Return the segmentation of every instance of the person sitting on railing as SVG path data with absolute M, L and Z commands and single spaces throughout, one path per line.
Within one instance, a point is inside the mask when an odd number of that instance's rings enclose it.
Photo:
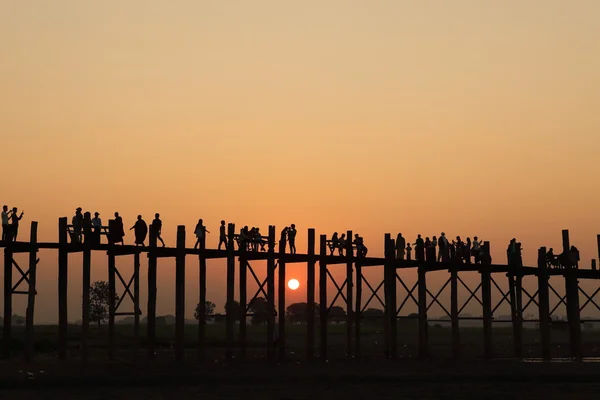
M 139 216 L 138 214 L 136 223 L 129 230 L 134 230 L 135 240 L 135 245 L 137 246 L 142 245 L 140 246 L 145 246 L 144 242 L 148 233 L 148 229 L 147 225 L 140 214 Z
M 72 238 L 72 243 L 81 243 L 82 241 L 82 235 L 83 219 L 82 208 L 78 207 L 75 214 L 72 219 L 73 233 L 71 240 Z
M 366 246 L 364 245 L 364 241 L 362 237 L 361 237 L 357 234 L 355 234 L 355 238 L 354 243 L 356 246 L 357 252 L 357 256 L 360 257 L 366 257 L 368 250 Z

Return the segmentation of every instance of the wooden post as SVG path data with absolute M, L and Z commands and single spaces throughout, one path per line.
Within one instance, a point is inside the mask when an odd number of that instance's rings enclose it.
M 204 234 L 201 238 L 199 246 L 200 247 L 199 254 L 199 308 L 198 332 L 197 355 L 199 360 L 205 360 L 205 351 L 206 347 L 205 340 L 206 316 L 205 312 L 206 308 L 206 294 L 207 274 L 206 257 L 205 253 L 206 247 L 206 235 Z
M 493 359 L 492 334 L 492 322 L 491 277 L 490 267 L 491 267 L 490 243 L 486 241 L 483 245 L 483 257 L 480 271 L 481 277 L 482 302 L 483 304 L 483 323 L 484 345 L 484 357 L 487 359 Z
M 234 241 L 235 225 L 231 223 L 228 226 L 228 237 L 227 260 L 227 283 L 226 294 L 227 298 L 226 307 L 226 340 L 227 344 L 226 351 L 226 357 L 229 361 L 232 357 L 232 351 L 234 338 L 233 331 L 235 320 L 239 317 L 234 314 L 235 310 L 233 306 L 234 300 L 235 270 Z
M 115 357 L 115 319 L 116 305 L 115 301 L 116 293 L 116 275 L 115 271 L 116 267 L 116 262 L 113 242 L 109 243 L 108 258 L 108 274 L 109 296 L 108 304 L 109 314 L 108 329 L 109 341 L 108 346 L 109 360 L 113 361 Z M 114 231 L 114 220 L 109 220 L 109 230 L 111 236 Z
M 520 298 L 519 293 L 522 292 L 520 275 L 521 273 L 517 260 L 510 260 L 509 271 L 507 275 L 508 279 L 511 311 L 511 317 L 513 329 L 513 340 L 514 354 L 516 358 L 522 358 L 522 317 L 521 313 L 522 309 L 519 299 Z
M 139 353 L 140 335 L 140 313 L 141 313 L 139 300 L 140 292 L 139 280 L 140 266 L 140 253 L 138 250 L 134 255 L 134 280 L 133 284 L 134 286 L 134 359 L 137 361 Z
M 451 296 L 451 325 L 452 333 L 453 355 L 454 359 L 459 359 L 460 355 L 461 345 L 460 340 L 459 317 L 458 313 L 459 309 L 458 300 L 458 271 L 459 265 L 456 263 L 452 263 L 451 270 L 450 282 Z
M 176 253 L 176 284 L 175 291 L 176 313 L 176 318 L 175 353 L 175 357 L 176 361 L 182 361 L 184 356 L 185 344 L 185 281 L 186 235 L 185 226 L 179 225 L 177 228 Z
M 356 271 L 356 290 L 355 309 L 354 314 L 355 318 L 354 321 L 355 327 L 354 331 L 355 351 L 355 357 L 360 357 L 360 348 L 361 326 L 361 317 L 362 315 L 361 311 L 362 307 L 362 269 L 361 262 L 360 258 L 357 258 L 355 263 Z
M 151 224 L 149 228 L 149 242 L 148 265 L 148 291 L 147 314 L 147 346 L 148 356 L 151 361 L 155 358 L 156 321 L 156 308 L 157 286 L 157 257 L 156 253 L 157 245 L 157 236 L 158 232 L 155 231 L 155 227 Z
M 346 267 L 346 277 L 347 281 L 346 290 L 346 310 L 347 318 L 346 316 L 347 356 L 352 358 L 353 352 L 353 323 L 354 319 L 353 304 L 353 259 L 354 255 L 352 243 L 353 233 L 350 229 L 347 232 L 347 239 L 346 260 L 347 258 Z M 358 248 L 357 250 L 357 258 L 358 256 Z
M 83 254 L 82 298 L 82 355 L 82 359 L 84 362 L 88 361 L 89 355 L 89 344 L 88 340 L 89 334 L 89 323 L 90 301 L 91 271 L 91 254 L 92 240 L 90 234 L 86 234 L 84 243 Z
M 285 351 L 286 347 L 285 338 L 285 330 L 286 294 L 286 267 L 284 257 L 285 259 L 285 244 L 286 238 L 282 233 L 279 243 L 279 253 L 278 292 L 278 336 L 277 340 L 279 353 L 279 361 L 281 362 L 285 361 Z
M 239 250 L 239 299 L 240 306 L 239 313 L 239 338 L 238 342 L 239 350 L 239 359 L 244 360 L 246 356 L 246 348 L 247 344 L 246 335 L 246 326 L 247 314 L 246 310 L 248 305 L 247 302 L 247 266 L 248 264 L 246 250 L 247 250 L 246 245 Z
M 394 243 L 390 234 L 385 234 L 385 238 L 384 242 L 385 246 L 384 255 L 385 253 L 386 263 L 384 267 L 384 286 L 385 294 L 386 340 L 386 356 L 393 360 L 397 359 L 397 333 L 396 286 L 396 263 Z
M 546 259 L 546 247 L 541 247 L 538 251 L 538 293 L 539 313 L 540 339 L 542 350 L 542 356 L 544 360 L 551 360 L 550 343 L 550 315 L 549 302 L 548 271 Z
M 425 360 L 428 356 L 428 333 L 427 310 L 427 299 L 426 276 L 426 265 L 424 262 L 418 265 L 418 305 L 419 339 L 419 357 Z
M 384 256 L 385 260 L 384 267 L 384 281 L 383 279 L 384 297 L 385 300 L 384 305 L 384 352 L 386 359 L 391 358 L 390 344 L 391 318 L 392 310 L 390 310 L 390 274 L 390 244 L 391 234 L 385 234 L 384 239 Z
M 36 289 L 36 277 L 37 255 L 37 231 L 38 223 L 34 221 L 31 222 L 30 241 L 29 264 L 29 280 L 28 301 L 26 313 L 26 356 L 25 358 L 28 362 L 32 360 L 34 355 L 34 313 Z
M 327 287 L 327 265 L 326 260 L 327 252 L 326 235 L 320 235 L 319 264 L 319 286 L 320 330 L 320 342 L 319 349 L 320 356 L 323 361 L 327 361 L 327 344 L 328 310 Z
M 59 237 L 58 266 L 58 282 L 59 324 L 58 349 L 59 360 L 66 360 L 67 354 L 67 331 L 68 327 L 67 302 L 67 287 L 68 269 L 67 218 L 62 216 L 59 220 Z
M 6 244 L 7 247 L 4 250 L 4 307 L 3 330 L 3 356 L 5 359 L 10 357 L 11 351 L 11 340 L 12 306 L 12 266 L 13 256 L 11 248 L 11 244 Z
M 308 231 L 308 251 L 307 274 L 307 325 L 306 352 L 307 360 L 313 360 L 314 356 L 314 345 L 315 323 L 315 229 L 311 227 Z
M 575 265 L 567 265 L 564 272 L 566 295 L 567 316 L 568 320 L 570 335 L 570 346 L 571 356 L 579 361 L 582 357 L 581 340 L 581 328 L 580 321 L 579 298 L 579 291 L 577 275 L 577 269 Z M 568 254 L 570 250 L 569 230 L 562 230 L 562 234 L 563 254 Z
M 600 234 L 598 234 L 597 237 L 597 241 L 598 255 L 599 263 L 600 261 Z
M 267 306 L 268 310 L 267 329 L 267 358 L 270 363 L 274 360 L 274 350 L 275 328 L 275 316 L 274 312 L 275 308 L 275 226 L 269 226 L 268 235 L 267 273 Z

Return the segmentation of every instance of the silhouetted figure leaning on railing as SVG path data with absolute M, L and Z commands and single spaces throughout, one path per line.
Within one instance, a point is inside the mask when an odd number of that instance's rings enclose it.
M 141 215 L 138 215 L 136 223 L 129 230 L 134 230 L 135 240 L 135 246 L 145 246 L 144 243 L 148 233 L 148 227 L 145 221 L 143 220 Z

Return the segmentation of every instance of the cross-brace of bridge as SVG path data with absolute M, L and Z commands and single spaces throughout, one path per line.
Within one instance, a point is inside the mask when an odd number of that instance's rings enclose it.
M 108 258 L 108 282 L 110 294 L 108 334 L 108 359 L 115 359 L 115 317 L 131 314 L 134 318 L 134 355 L 138 356 L 140 337 L 139 271 L 141 254 L 146 252 L 148 259 L 148 292 L 146 346 L 149 360 L 155 357 L 157 275 L 158 259 L 174 257 L 176 262 L 176 308 L 175 359 L 182 360 L 184 356 L 185 272 L 187 255 L 197 255 L 199 259 L 198 358 L 203 359 L 206 353 L 205 335 L 206 263 L 207 259 L 227 259 L 227 304 L 233 304 L 235 297 L 235 260 L 239 261 L 239 315 L 234 315 L 235 307 L 226 307 L 226 358 L 233 358 L 234 347 L 238 347 L 241 360 L 246 357 L 246 323 L 239 323 L 239 339 L 234 341 L 235 324 L 249 317 L 252 303 L 261 295 L 267 300 L 267 335 L 265 348 L 268 360 L 286 360 L 286 263 L 307 263 L 306 359 L 328 359 L 328 322 L 337 316 L 331 314 L 332 308 L 340 298 L 346 309 L 346 356 L 361 357 L 361 327 L 367 307 L 374 302 L 384 308 L 385 341 L 382 351 L 388 358 L 397 359 L 398 338 L 397 329 L 399 319 L 410 318 L 402 313 L 408 304 L 413 304 L 418 308 L 419 357 L 429 357 L 427 312 L 436 304 L 451 321 L 453 355 L 457 358 L 461 357 L 460 320 L 479 319 L 483 321 L 484 357 L 490 359 L 494 357 L 491 326 L 493 322 L 512 322 L 515 357 L 523 357 L 523 322 L 538 322 L 542 354 L 545 359 L 551 358 L 550 329 L 554 312 L 563 304 L 567 310 L 571 354 L 573 358 L 582 359 L 580 313 L 585 307 L 593 306 L 600 311 L 596 298 L 600 291 L 599 287 L 590 296 L 578 283 L 579 279 L 600 280 L 600 271 L 575 268 L 549 269 L 545 248 L 539 248 L 538 267 L 491 264 L 491 257 L 483 257 L 479 264 L 425 262 L 398 260 L 394 254 L 394 242 L 389 234 L 385 234 L 385 254 L 383 258 L 358 256 L 351 241 L 347 242 L 344 255 L 332 255 L 325 235 L 320 236 L 318 255 L 315 250 L 315 229 L 308 229 L 308 254 L 286 254 L 284 237 L 279 240 L 279 249 L 275 249 L 275 227 L 270 225 L 266 252 L 250 251 L 244 246 L 235 250 L 235 224 L 229 224 L 227 234 L 229 244 L 225 250 L 207 249 L 203 239 L 198 249 L 185 248 L 185 226 L 177 226 L 177 244 L 175 248 L 157 247 L 157 237 L 151 226 L 149 247 L 94 243 L 88 240 L 68 242 L 70 228 L 66 218 L 59 218 L 59 243 L 46 243 L 37 241 L 37 222 L 32 222 L 30 242 L 4 242 L 4 303 L 3 356 L 10 357 L 12 295 L 28 294 L 25 358 L 30 361 L 34 355 L 33 311 L 35 306 L 37 253 L 41 249 L 58 249 L 59 328 L 58 353 L 60 359 L 67 359 L 67 279 L 70 253 L 83 253 L 83 297 L 81 339 L 82 359 L 89 359 L 90 285 L 91 251 L 105 251 Z M 448 271 L 450 276 L 437 291 L 427 287 L 427 272 Z M 133 255 L 133 274 L 126 277 L 116 266 L 116 257 Z M 372 284 L 362 272 L 367 267 L 384 267 L 384 278 L 376 285 Z M 504 303 L 511 307 L 511 321 L 494 321 L 494 314 Z M 464 272 L 479 272 L 480 281 L 475 288 L 469 287 L 459 274 Z M 461 312 L 475 301 L 483 310 L 482 317 L 463 317 Z M 267 277 L 259 277 L 252 265 L 255 260 L 267 260 Z M 537 276 L 538 288 L 533 294 L 523 287 L 523 278 Z M 550 277 L 564 276 L 565 296 L 550 284 Z M 18 253 L 29 253 L 29 268 L 25 271 L 13 257 Z M 525 321 L 524 314 L 533 304 L 539 308 L 539 319 Z M 400 276 L 399 270 L 417 270 L 417 278 L 414 283 Z M 331 269 L 346 266 L 344 282 L 337 282 Z M 248 271 L 258 288 L 251 298 L 247 297 Z M 319 304 L 315 303 L 316 263 L 319 263 Z M 508 291 L 503 290 L 497 279 L 498 274 L 504 274 L 508 281 Z M 465 302 L 459 303 L 459 285 L 469 293 Z M 440 300 L 440 296 L 450 290 L 450 308 Z M 327 291 L 328 281 L 335 287 L 335 295 L 329 300 Z M 568 231 L 563 231 L 563 249 L 569 249 Z M 121 311 L 125 301 L 132 301 L 132 311 Z M 319 343 L 315 339 L 317 315 L 319 319 Z M 559 301 L 551 307 L 550 293 L 554 293 Z M 483 255 L 489 255 L 490 243 L 483 244 Z M 117 301 L 117 278 L 123 289 Z M 19 273 L 19 280 L 14 285 L 13 270 Z M 493 291 L 498 294 L 500 300 L 493 304 Z M 363 305 L 363 289 L 367 291 L 368 298 Z M 110 233 L 114 221 L 110 221 L 106 231 Z M 586 300 L 580 305 L 580 293 Z M 347 231 L 347 237 L 352 238 L 352 231 Z M 83 231 L 84 238 L 91 233 Z

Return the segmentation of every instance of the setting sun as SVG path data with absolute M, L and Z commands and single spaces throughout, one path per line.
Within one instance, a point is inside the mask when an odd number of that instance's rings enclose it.
M 292 279 L 288 281 L 288 285 L 289 289 L 294 290 L 298 289 L 300 285 L 298 280 L 296 279 Z

